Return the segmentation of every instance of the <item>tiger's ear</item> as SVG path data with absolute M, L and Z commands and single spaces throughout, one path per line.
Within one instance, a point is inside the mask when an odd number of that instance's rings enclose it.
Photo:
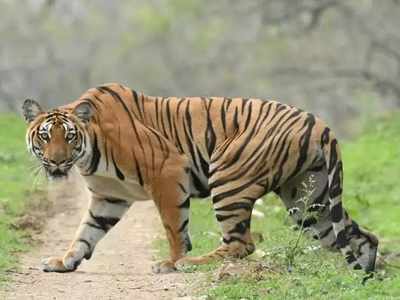
M 23 104 L 22 106 L 23 114 L 25 119 L 28 123 L 32 122 L 35 118 L 43 112 L 43 111 L 39 104 L 34 100 L 30 99 L 26 99 Z
M 91 105 L 87 102 L 83 102 L 79 104 L 78 104 L 73 111 L 73 112 L 79 119 L 85 123 L 88 123 L 93 115 L 93 109 Z

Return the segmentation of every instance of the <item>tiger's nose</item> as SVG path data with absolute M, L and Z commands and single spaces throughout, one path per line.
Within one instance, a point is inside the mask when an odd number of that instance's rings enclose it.
M 67 161 L 65 159 L 61 160 L 54 160 L 50 159 L 49 162 L 53 164 L 58 166 L 61 165 Z

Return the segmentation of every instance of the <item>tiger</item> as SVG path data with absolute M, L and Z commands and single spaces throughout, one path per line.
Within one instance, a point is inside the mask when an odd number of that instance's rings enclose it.
M 45 112 L 36 100 L 26 99 L 21 107 L 27 124 L 26 140 L 28 151 L 39 160 L 48 178 L 54 180 L 65 178 L 73 167 L 78 170 L 91 194 L 88 208 L 68 249 L 62 257 L 43 258 L 42 269 L 47 272 L 74 272 L 84 259 L 89 260 L 98 242 L 116 224 L 135 201 L 153 200 L 161 219 L 169 245 L 169 258 L 155 263 L 152 267 L 154 273 L 168 273 L 192 265 L 205 264 L 226 259 L 241 259 L 253 253 L 255 248 L 250 228 L 252 213 L 256 200 L 271 192 L 279 196 L 297 224 L 310 231 L 324 248 L 341 251 L 350 269 L 361 269 L 368 273 L 374 272 L 378 246 L 378 237 L 359 226 L 349 215 L 342 203 L 343 183 L 343 164 L 338 140 L 332 130 L 318 117 L 295 107 L 271 100 L 252 98 L 202 97 L 163 97 L 147 96 L 119 83 L 109 83 L 88 90 L 71 103 Z M 212 251 L 199 256 L 186 256 L 192 247 L 189 231 L 189 212 L 191 200 L 193 198 L 211 198 L 216 219 L 220 226 L 222 235 L 220 245 Z M 300 200 L 304 197 L 303 183 L 312 176 L 315 186 L 308 196 L 310 205 L 302 205 Z

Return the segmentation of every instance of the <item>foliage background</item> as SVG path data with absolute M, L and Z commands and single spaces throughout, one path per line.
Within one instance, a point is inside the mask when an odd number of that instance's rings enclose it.
M 205 95 L 246 96 L 277 99 L 309 110 L 323 117 L 342 135 L 350 135 L 359 128 L 359 120 L 369 120 L 371 114 L 396 108 L 400 105 L 400 17 L 400 2 L 396 0 L 257 0 L 247 1 L 157 0 L 117 1 L 95 0 L 24 0 L 18 1 L 0 0 L 0 111 L 18 111 L 21 103 L 27 97 L 32 97 L 50 107 L 71 101 L 88 88 L 105 82 L 118 81 L 151 95 Z

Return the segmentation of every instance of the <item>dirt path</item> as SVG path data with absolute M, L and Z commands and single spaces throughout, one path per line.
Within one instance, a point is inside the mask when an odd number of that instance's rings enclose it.
M 149 201 L 134 204 L 128 213 L 108 234 L 98 245 L 91 260 L 83 262 L 77 271 L 72 273 L 45 273 L 40 270 L 40 260 L 45 257 L 62 255 L 72 238 L 87 204 L 87 195 L 79 188 L 71 188 L 71 183 L 67 183 L 54 189 L 50 194 L 55 200 L 55 215 L 49 221 L 44 230 L 37 238 L 43 242 L 38 248 L 22 257 L 22 265 L 20 271 L 14 274 L 12 283 L 0 295 L 0 299 L 66 299 L 70 300 L 113 299 L 173 299 L 183 294 L 182 290 L 185 285 L 185 279 L 183 274 L 176 273 L 164 275 L 156 275 L 151 273 L 151 265 L 154 261 L 151 243 L 161 231 L 159 220 L 153 203 Z

